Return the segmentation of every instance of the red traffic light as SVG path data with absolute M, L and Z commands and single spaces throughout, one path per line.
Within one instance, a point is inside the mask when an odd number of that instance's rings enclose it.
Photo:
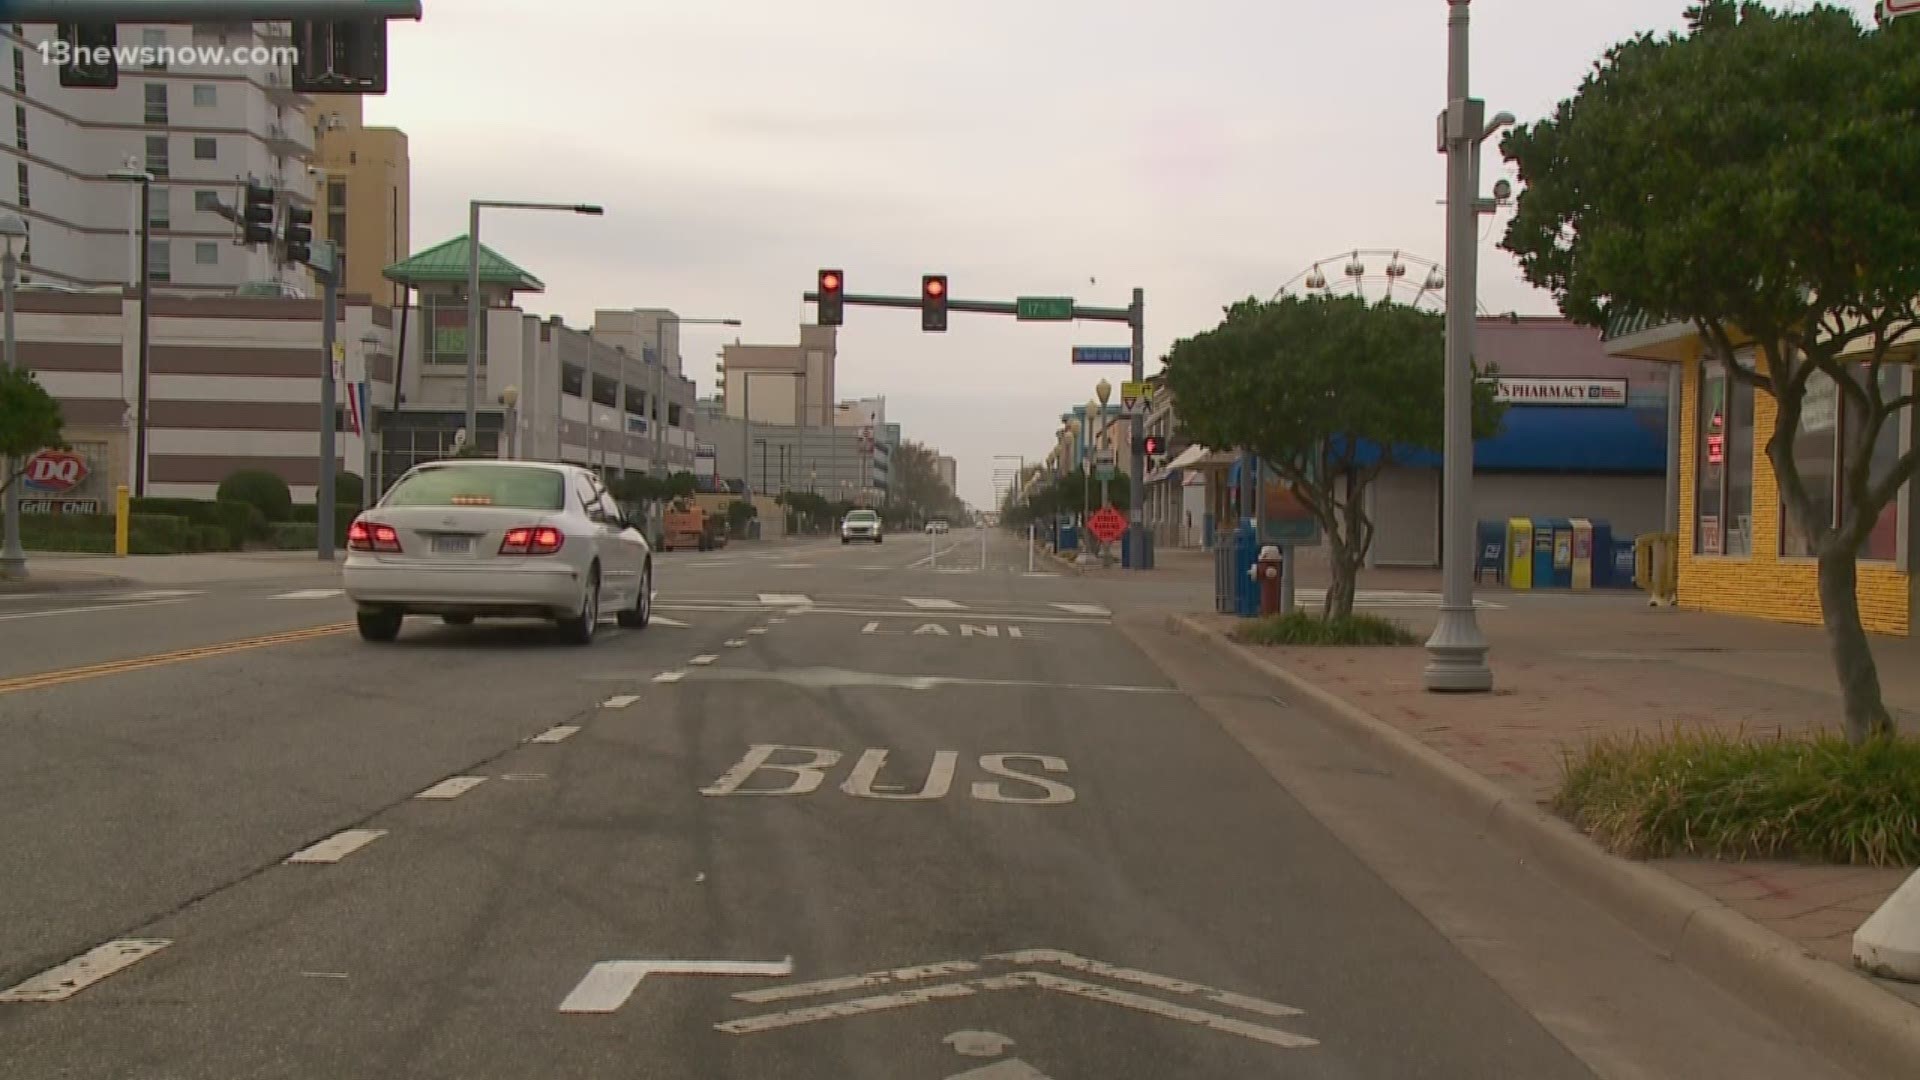
M 946 286 L 944 280 L 937 278 L 931 278 L 925 282 L 925 292 L 930 297 L 938 297 L 944 294 Z
M 822 291 L 836 291 L 841 287 L 842 281 L 841 276 L 836 272 L 829 271 L 821 273 L 819 285 Z

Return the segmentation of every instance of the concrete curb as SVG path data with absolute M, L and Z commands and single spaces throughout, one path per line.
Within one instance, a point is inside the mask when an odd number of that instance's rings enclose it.
M 1920 1010 L 1847 970 L 1809 954 L 1786 939 L 1693 888 L 1646 865 L 1610 855 L 1568 823 L 1283 666 L 1259 656 L 1189 615 L 1168 615 L 1169 630 L 1200 637 L 1320 705 L 1449 806 L 1503 842 L 1533 858 L 1568 887 L 1592 899 L 1669 956 L 1687 964 L 1802 1036 L 1818 1040 L 1826 1051 L 1867 1075 L 1902 1076 L 1920 1060 Z
M 31 573 L 27 579 L 16 581 L 10 580 L 0 581 L 0 595 L 37 595 L 114 590 L 132 588 L 135 583 L 130 579 L 118 576 L 90 574 L 78 577 L 36 578 Z

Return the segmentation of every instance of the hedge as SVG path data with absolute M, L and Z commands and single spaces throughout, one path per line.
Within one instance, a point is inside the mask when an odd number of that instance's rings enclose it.
M 32 550 L 110 554 L 114 551 L 115 519 L 110 514 L 28 514 L 21 517 L 22 545 Z M 129 554 L 169 554 L 226 550 L 230 534 L 224 526 L 197 524 L 180 515 L 152 514 L 132 514 L 129 524 Z

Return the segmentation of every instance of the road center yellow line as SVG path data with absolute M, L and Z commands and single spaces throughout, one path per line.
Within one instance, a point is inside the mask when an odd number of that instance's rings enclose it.
M 343 633 L 354 627 L 352 623 L 338 623 L 230 641 L 169 652 L 105 662 L 5 679 L 0 679 L 0 694 L 44 688 L 111 675 L 220 656 L 249 650 L 316 639 Z

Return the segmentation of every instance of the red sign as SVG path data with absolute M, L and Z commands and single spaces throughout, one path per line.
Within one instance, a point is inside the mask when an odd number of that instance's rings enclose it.
M 23 479 L 26 486 L 35 490 L 56 493 L 69 491 L 81 484 L 89 474 L 88 464 L 79 454 L 64 450 L 41 450 L 28 459 Z
M 1127 522 L 1124 516 L 1113 507 L 1106 506 L 1095 512 L 1088 520 L 1088 528 L 1102 543 L 1112 543 L 1126 532 Z

